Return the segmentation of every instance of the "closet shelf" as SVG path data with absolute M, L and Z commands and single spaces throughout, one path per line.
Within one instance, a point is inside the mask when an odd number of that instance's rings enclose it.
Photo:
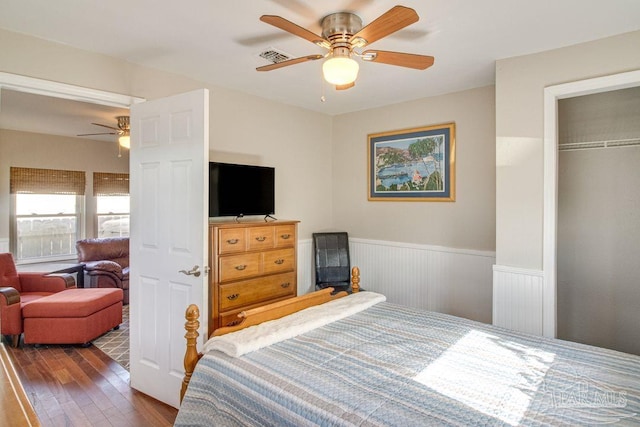
M 558 145 L 558 151 L 570 151 L 579 150 L 601 148 L 599 149 L 619 147 L 636 146 L 640 145 L 640 138 L 631 138 L 629 139 L 606 140 L 596 141 L 592 141 L 572 143 L 562 143 Z

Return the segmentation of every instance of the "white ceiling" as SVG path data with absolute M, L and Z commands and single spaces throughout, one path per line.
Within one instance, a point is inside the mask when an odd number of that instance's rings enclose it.
M 26 34 L 123 59 L 135 63 L 188 76 L 197 80 L 332 115 L 344 113 L 493 84 L 496 60 L 552 49 L 640 29 L 640 0 L 421 0 L 327 0 L 323 2 L 307 0 L 240 0 L 230 1 L 196 0 L 177 2 L 150 0 L 120 0 L 100 1 L 72 0 L 43 1 L 39 0 L 0 0 L 0 28 Z M 279 15 L 318 34 L 322 17 L 334 11 L 354 11 L 366 25 L 396 4 L 413 7 L 421 18 L 418 22 L 372 44 L 371 48 L 435 56 L 435 66 L 423 71 L 375 63 L 362 63 L 356 86 L 349 90 L 337 92 L 321 78 L 321 61 L 313 61 L 267 72 L 256 72 L 255 68 L 268 63 L 256 55 L 267 48 L 275 48 L 296 57 L 325 52 L 314 44 L 259 21 L 262 14 Z M 109 117 L 97 117 L 84 122 L 106 121 Z M 327 102 L 320 102 L 323 91 Z M 75 134 L 86 130 L 77 128 Z
M 2 89 L 0 96 L 0 129 L 5 129 L 46 134 L 75 137 L 81 134 L 114 132 L 110 129 L 91 124 L 96 123 L 109 126 L 117 127 L 117 116 L 124 115 L 130 115 L 128 109 L 117 108 L 95 104 L 50 97 Z M 108 142 L 115 142 L 118 136 L 112 135 L 91 135 L 82 138 Z

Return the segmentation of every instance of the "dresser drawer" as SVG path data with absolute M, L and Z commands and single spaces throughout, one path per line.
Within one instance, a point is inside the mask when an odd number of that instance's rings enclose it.
M 218 327 L 234 326 L 239 323 L 243 319 L 238 318 L 238 314 L 244 310 L 242 309 L 238 309 L 231 311 L 219 314 Z
M 210 254 L 209 265 L 212 269 L 209 279 L 209 307 L 208 331 L 211 335 L 216 328 L 239 322 L 237 316 L 241 311 L 257 308 L 264 305 L 294 297 L 297 293 L 297 221 L 246 221 L 240 222 L 209 222 L 209 242 Z
M 287 273 L 272 276 L 248 280 L 227 284 L 220 285 L 219 298 L 219 308 L 220 312 L 253 304 L 259 302 L 294 294 L 296 288 L 295 273 Z
M 286 247 L 293 247 L 296 242 L 296 225 L 285 225 L 283 226 L 276 226 L 275 231 L 275 248 Z
M 274 227 L 270 226 L 266 226 L 264 227 L 253 227 L 248 229 L 248 250 L 255 250 L 270 249 L 274 247 Z
M 218 252 L 219 254 L 223 254 L 239 252 L 243 252 L 246 247 L 246 237 L 245 233 L 246 229 L 242 228 L 233 228 L 229 229 L 219 229 Z
M 260 274 L 261 270 L 261 253 L 246 253 L 244 254 L 224 256 L 219 258 L 219 282 L 226 282 L 256 276 Z
M 293 271 L 294 269 L 295 255 L 294 248 L 284 249 L 269 251 L 263 253 L 263 273 L 268 274 L 279 272 Z

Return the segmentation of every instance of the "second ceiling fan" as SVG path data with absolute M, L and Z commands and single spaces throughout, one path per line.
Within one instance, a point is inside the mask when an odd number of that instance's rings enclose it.
M 91 123 L 94 125 L 103 127 L 113 130 L 110 132 L 95 133 L 85 134 L 78 134 L 77 136 L 107 135 L 118 135 L 118 141 L 120 146 L 129 149 L 130 147 L 130 116 L 116 116 L 117 123 L 117 127 L 98 123 Z
M 352 55 L 358 57 L 365 61 L 382 63 L 423 70 L 433 65 L 435 59 L 431 56 L 382 50 L 367 50 L 361 53 L 357 50 L 412 24 L 420 20 L 414 9 L 402 6 L 395 6 L 372 22 L 363 28 L 361 19 L 357 15 L 347 12 L 332 13 L 322 19 L 322 37 L 279 16 L 271 15 L 262 15 L 260 20 L 329 50 L 326 55 L 314 54 L 284 61 L 256 68 L 260 71 L 268 71 L 304 62 L 326 58 L 323 67 L 323 74 L 325 79 L 339 90 L 349 89 L 354 86 L 359 69 L 358 61 L 353 60 Z

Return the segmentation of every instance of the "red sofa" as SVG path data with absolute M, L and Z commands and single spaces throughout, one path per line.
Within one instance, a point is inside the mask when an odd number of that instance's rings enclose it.
M 85 344 L 113 328 L 117 328 L 122 321 L 122 307 L 123 293 L 121 289 L 76 289 L 74 277 L 68 274 L 56 275 L 46 275 L 42 273 L 18 273 L 12 256 L 8 253 L 0 253 L 0 334 L 9 336 L 13 345 L 17 347 L 23 334 L 25 343 L 52 344 Z
M 78 257 L 78 261 L 85 264 L 85 268 L 90 280 L 89 287 L 94 288 L 119 288 L 123 290 L 124 297 L 123 301 L 124 305 L 129 303 L 129 237 L 115 237 L 113 238 L 97 238 L 80 240 L 76 242 L 76 246 Z

